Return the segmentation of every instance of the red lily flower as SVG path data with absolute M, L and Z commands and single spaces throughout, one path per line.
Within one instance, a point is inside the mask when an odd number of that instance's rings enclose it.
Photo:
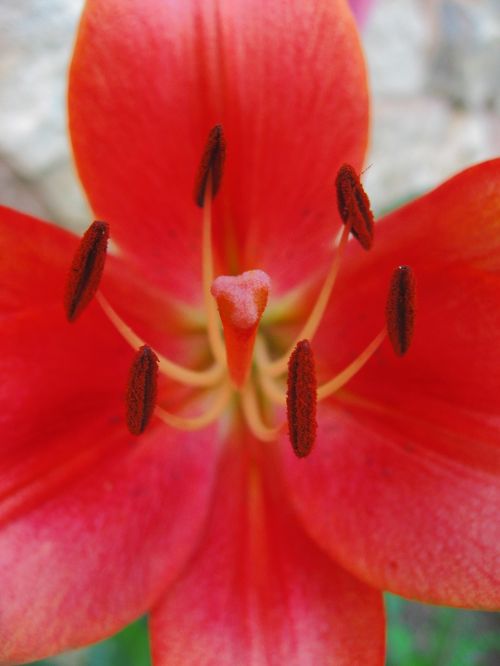
M 498 348 L 500 332 L 500 159 L 476 166 L 379 222 L 371 250 L 347 239 L 354 217 L 368 213 L 358 185 L 337 181 L 345 227 L 336 250 L 333 241 L 341 225 L 332 184 L 337 173 L 357 179 L 367 141 L 368 109 L 365 71 L 354 22 L 344 1 L 166 0 L 88 0 L 83 16 L 70 73 L 70 128 L 79 174 L 97 216 L 107 222 L 117 251 L 108 257 L 96 299 L 79 279 L 90 276 L 96 288 L 108 226 L 93 227 L 82 250 L 72 234 L 5 208 L 0 215 L 2 426 L 0 494 L 0 663 L 20 663 L 103 638 L 149 609 L 154 664 L 383 664 L 384 655 L 383 589 L 431 602 L 490 609 L 499 606 L 500 405 Z M 418 317 L 411 351 L 397 358 L 384 333 L 385 301 L 395 266 L 409 264 L 418 281 Z M 304 459 L 294 455 L 283 421 L 288 354 L 303 337 L 290 362 L 290 435 Z M 406 310 L 388 328 L 398 352 L 407 347 Z M 214 127 L 209 148 L 193 203 L 193 183 L 208 132 Z M 210 288 L 217 300 L 228 346 L 226 362 Z M 411 283 L 407 269 L 392 290 L 393 314 L 398 290 Z M 220 184 L 222 136 L 220 122 L 227 141 L 227 161 Z M 314 382 L 318 381 L 317 432 L 314 443 Z M 211 282 L 214 274 L 240 276 Z M 67 268 L 77 252 L 71 280 Z

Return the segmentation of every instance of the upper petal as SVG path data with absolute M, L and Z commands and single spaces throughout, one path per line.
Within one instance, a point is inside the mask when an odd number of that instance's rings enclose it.
M 237 272 L 259 267 L 270 273 L 277 287 L 291 286 L 325 259 L 335 220 L 332 182 L 339 164 L 346 160 L 360 167 L 367 139 L 367 95 L 365 69 L 354 23 L 344 0 L 282 1 L 228 0 L 88 0 L 81 24 L 71 69 L 69 95 L 70 129 L 79 173 L 97 215 L 111 223 L 115 239 L 126 253 L 139 262 L 143 270 L 173 292 L 199 300 L 201 213 L 192 200 L 195 176 L 209 129 L 216 123 L 223 123 L 228 149 L 223 185 L 216 201 L 215 236 L 221 272 Z
M 71 234 L 5 208 L 0 212 L 0 347 L 0 374 L 2 378 L 0 393 L 0 663 L 17 663 L 97 640 L 110 634 L 145 611 L 182 566 L 198 536 L 205 515 L 214 473 L 216 435 L 211 429 L 198 436 L 175 437 L 157 422 L 143 438 L 134 438 L 125 430 L 123 397 L 132 353 L 94 302 L 73 325 L 65 320 L 63 305 L 64 284 L 77 240 Z
M 393 213 L 376 226 L 374 249 L 368 254 L 351 245 L 329 310 L 314 344 L 321 365 L 319 382 L 352 361 L 384 324 L 385 303 L 391 271 L 400 263 L 412 266 L 417 280 L 417 310 L 413 343 L 404 359 L 395 356 L 388 341 L 336 397 L 338 416 L 329 416 L 312 460 L 299 468 L 291 467 L 291 489 L 311 530 L 344 564 L 370 582 L 408 596 L 448 604 L 493 608 L 499 605 L 500 524 L 495 513 L 500 496 L 500 284 L 500 159 L 468 169 L 426 196 Z
M 153 658 L 156 666 L 171 664 L 196 664 L 200 666 L 259 665 L 280 665 L 301 666 L 359 664 L 366 666 L 381 665 L 384 660 L 384 617 L 380 593 L 359 582 L 333 563 L 312 543 L 299 526 L 282 491 L 279 468 L 273 464 L 269 449 L 264 456 L 254 457 L 241 441 L 230 443 L 219 469 L 217 486 L 208 527 L 198 552 L 183 575 L 166 594 L 152 614 L 151 622 Z

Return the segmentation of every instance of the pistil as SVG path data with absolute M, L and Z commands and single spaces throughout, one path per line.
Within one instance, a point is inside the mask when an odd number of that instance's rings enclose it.
M 239 388 L 243 387 L 248 377 L 251 365 L 257 329 L 267 303 L 270 286 L 270 277 L 261 270 L 251 270 L 237 276 L 220 276 L 212 283 L 211 292 L 217 304 L 224 331 L 227 360 L 229 372 L 235 387 Z

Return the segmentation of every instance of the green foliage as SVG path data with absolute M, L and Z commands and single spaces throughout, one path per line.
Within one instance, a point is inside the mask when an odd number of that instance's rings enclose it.
M 392 595 L 386 595 L 386 602 L 388 625 L 388 649 L 387 666 L 498 666 L 500 662 L 500 615 L 436 607 L 410 602 Z M 112 638 L 89 648 L 48 660 L 36 662 L 37 666 L 151 666 L 146 618 L 142 618 Z
M 110 639 L 103 641 L 88 648 L 48 660 L 36 662 L 36 666 L 151 666 L 148 631 L 146 617 L 130 625 Z
M 497 666 L 500 662 L 500 619 L 498 615 L 479 612 L 428 606 L 407 601 L 392 595 L 386 595 L 386 604 L 388 624 L 388 647 L 387 666 Z

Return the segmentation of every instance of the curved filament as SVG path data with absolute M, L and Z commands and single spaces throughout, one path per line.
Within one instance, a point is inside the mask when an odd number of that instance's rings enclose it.
M 206 427 L 219 418 L 225 409 L 231 397 L 231 385 L 226 381 L 221 387 L 211 407 L 204 413 L 195 417 L 185 417 L 179 416 L 170 412 L 157 405 L 155 409 L 155 414 L 164 422 L 172 427 L 180 430 L 195 431 Z
M 225 369 L 218 363 L 216 363 L 206 370 L 198 371 L 192 370 L 179 365 L 171 361 L 155 350 L 154 351 L 159 361 L 159 369 L 161 373 L 179 382 L 190 386 L 207 387 L 212 386 L 220 380 Z M 112 307 L 102 293 L 98 293 L 96 297 L 104 312 L 118 331 L 135 351 L 146 344 L 143 339 L 135 333 L 132 328 L 125 323 Z

